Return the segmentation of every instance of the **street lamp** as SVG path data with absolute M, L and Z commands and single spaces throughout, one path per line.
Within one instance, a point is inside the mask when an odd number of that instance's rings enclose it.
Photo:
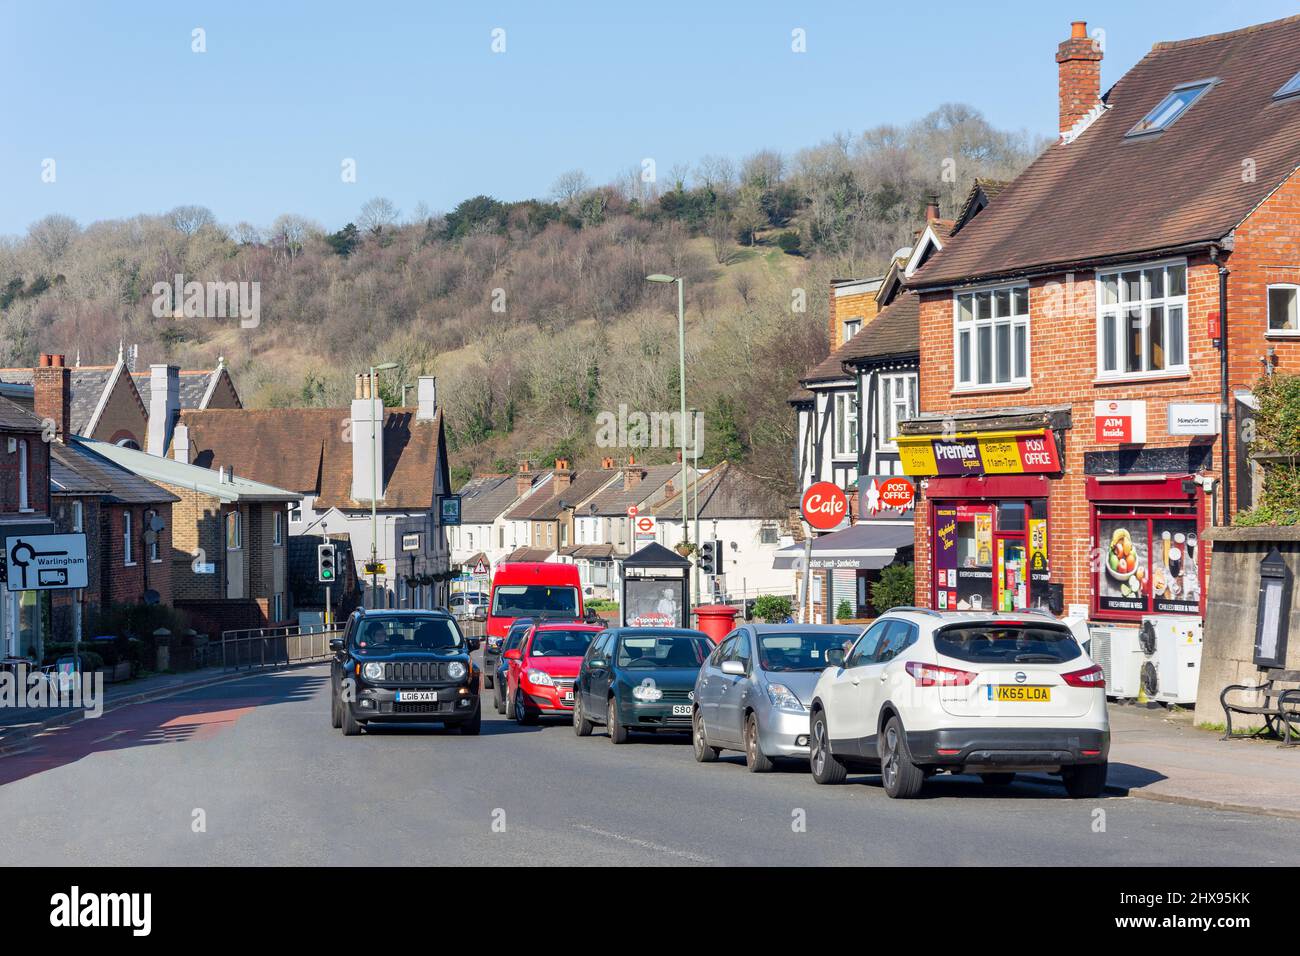
M 687 490 L 686 423 L 687 419 L 686 400 L 685 367 L 684 291 L 683 277 L 675 277 L 664 274 L 653 274 L 646 277 L 647 281 L 658 283 L 676 283 L 678 295 L 679 380 L 680 402 L 680 413 L 678 425 L 681 446 L 682 480 L 682 508 L 683 542 L 689 542 L 690 536 L 687 520 Z
M 371 571 L 372 585 L 372 608 L 377 607 L 378 595 L 377 543 L 378 537 L 377 510 L 377 500 L 380 489 L 380 473 L 378 432 L 379 422 L 376 411 L 376 401 L 381 401 L 379 394 L 377 372 L 400 368 L 397 363 L 387 362 L 370 367 L 370 399 L 372 434 L 372 488 L 371 501 L 372 523 Z

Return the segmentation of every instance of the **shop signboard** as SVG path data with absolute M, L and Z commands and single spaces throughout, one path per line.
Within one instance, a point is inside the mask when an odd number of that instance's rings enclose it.
M 1214 403 L 1184 403 L 1170 402 L 1167 407 L 1168 420 L 1167 427 L 1168 434 L 1172 436 L 1213 436 L 1218 434 L 1220 418 L 1218 405 Z
M 1146 426 L 1147 412 L 1145 400 L 1095 400 L 1094 405 L 1094 435 L 1096 443 L 1105 444 L 1140 444 L 1146 442 Z
M 915 503 L 915 487 L 909 479 L 901 476 L 873 476 L 859 480 L 859 486 L 862 490 L 859 512 L 863 519 L 879 517 L 896 519 L 911 512 Z
M 1061 468 L 1055 441 L 1049 431 L 1038 430 L 1029 432 L 1003 432 L 956 436 L 952 438 L 929 436 L 899 437 L 898 442 L 901 464 L 907 476 L 965 476 L 1033 474 L 1060 472 Z
M 934 510 L 935 532 L 934 566 L 936 607 L 940 610 L 956 609 L 957 604 L 957 568 L 958 558 L 957 535 L 957 506 L 936 506 Z

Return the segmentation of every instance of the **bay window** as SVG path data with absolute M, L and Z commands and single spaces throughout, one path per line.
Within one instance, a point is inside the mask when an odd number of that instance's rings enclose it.
M 1122 377 L 1188 369 L 1186 263 L 1180 262 L 1097 273 L 1098 326 L 1098 365 L 1100 377 Z
M 1029 319 L 1028 286 L 1008 286 L 955 294 L 954 336 L 955 340 L 954 385 L 960 388 L 1029 384 Z

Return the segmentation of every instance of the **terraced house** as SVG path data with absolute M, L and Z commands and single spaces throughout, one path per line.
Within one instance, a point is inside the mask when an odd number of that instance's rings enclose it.
M 1152 614 L 1203 615 L 1210 555 L 1203 531 L 1250 502 L 1251 477 L 1237 432 L 1253 406 L 1252 386 L 1263 373 L 1300 368 L 1300 16 L 1223 34 L 1158 44 L 1103 95 L 1100 84 L 1103 52 L 1080 21 L 1057 50 L 1060 138 L 907 281 L 919 298 L 920 412 L 902 424 L 898 441 L 904 471 L 920 484 L 916 529 L 917 601 L 933 607 L 1073 610 L 1100 625 L 1123 629 Z

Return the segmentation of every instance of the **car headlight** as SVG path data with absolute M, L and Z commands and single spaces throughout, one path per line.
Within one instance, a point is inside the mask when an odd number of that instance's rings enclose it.
M 535 669 L 529 669 L 527 672 L 527 678 L 530 683 L 541 686 L 555 686 L 551 676 L 547 672 Z
M 633 688 L 632 693 L 634 698 L 643 702 L 654 702 L 659 701 L 662 697 L 664 693 L 652 684 L 642 684 Z
M 806 712 L 806 707 L 792 691 L 784 685 L 779 683 L 768 684 L 767 692 L 772 704 L 780 709 L 798 712 Z
M 376 662 L 368 662 L 363 665 L 362 676 L 368 680 L 377 681 L 383 679 L 383 664 Z
M 461 662 L 455 661 L 448 664 L 448 675 L 451 680 L 458 680 L 464 678 L 466 671 L 466 666 Z

